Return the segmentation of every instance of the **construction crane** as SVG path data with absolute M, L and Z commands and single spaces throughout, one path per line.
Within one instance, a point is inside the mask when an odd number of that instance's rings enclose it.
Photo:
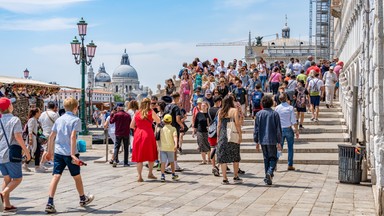
M 255 46 L 258 44 L 257 41 L 267 37 L 274 36 L 276 36 L 278 39 L 278 33 L 269 35 L 255 37 L 255 40 L 252 42 L 251 32 L 249 32 L 249 36 L 248 40 L 243 40 L 232 42 L 213 43 L 200 43 L 196 45 L 197 47 L 214 46 L 248 46 L 250 47 Z

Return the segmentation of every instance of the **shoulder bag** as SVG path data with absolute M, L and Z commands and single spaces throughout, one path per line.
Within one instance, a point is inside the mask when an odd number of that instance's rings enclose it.
M 227 134 L 228 142 L 237 143 L 238 143 L 239 138 L 239 134 L 236 128 L 235 123 L 231 117 L 230 122 L 227 123 Z
M 22 160 L 22 149 L 20 145 L 10 145 L 2 122 L 0 119 L 0 122 L 3 132 L 4 135 L 9 149 L 9 158 L 10 162 L 21 162 Z

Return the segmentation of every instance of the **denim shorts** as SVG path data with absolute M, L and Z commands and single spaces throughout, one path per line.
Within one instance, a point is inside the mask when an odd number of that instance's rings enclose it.
M 72 157 L 70 156 L 66 156 L 58 154 L 55 154 L 54 156 L 54 160 L 53 175 L 57 174 L 61 175 L 66 167 L 67 165 L 71 176 L 76 176 L 80 174 L 80 166 L 73 164 L 72 163 Z M 76 156 L 79 157 L 78 153 Z
M 315 109 L 317 107 L 320 105 L 320 96 L 310 96 L 311 103 Z
M 13 179 L 20 178 L 22 178 L 22 166 L 21 162 L 6 162 L 8 163 L 0 164 L 0 170 L 3 176 L 8 176 Z
M 166 163 L 168 160 L 168 163 L 174 162 L 174 152 L 162 151 L 160 151 L 160 162 L 162 163 Z

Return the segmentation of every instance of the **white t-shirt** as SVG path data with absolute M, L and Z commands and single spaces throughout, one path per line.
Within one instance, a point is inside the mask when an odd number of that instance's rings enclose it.
M 321 80 L 317 78 L 313 78 L 315 79 L 312 79 L 309 83 L 310 96 L 319 96 L 321 91 L 321 87 L 325 86 L 324 85 L 324 82 Z M 315 90 L 317 89 L 318 91 Z
M 335 86 L 335 85 L 337 81 L 337 77 L 336 73 L 332 72 L 334 73 L 330 73 L 328 70 L 327 73 L 326 71 L 323 77 L 324 83 L 325 81 L 325 86 Z
M 259 64 L 257 65 L 257 69 L 259 72 L 259 76 L 267 76 L 266 70 L 264 65 L 263 64 Z
M 296 62 L 297 63 L 294 63 L 292 67 L 293 67 L 293 70 L 296 76 L 298 76 L 299 75 L 301 70 L 302 70 L 302 65 L 301 64 Z
M 108 127 L 108 134 L 114 134 L 115 132 L 115 123 L 111 124 L 110 121 L 110 116 L 108 116 L 106 120 L 106 123 L 107 121 L 109 126 Z
M 219 72 L 224 71 L 226 74 L 227 72 L 227 67 L 224 66 L 224 67 L 219 66 L 217 69 L 218 73 L 221 73 Z
M 42 127 L 44 136 L 48 137 L 50 134 L 52 130 L 53 125 L 54 123 L 59 117 L 58 113 L 55 112 L 51 110 L 47 110 L 41 114 L 39 118 L 39 122 L 40 122 Z

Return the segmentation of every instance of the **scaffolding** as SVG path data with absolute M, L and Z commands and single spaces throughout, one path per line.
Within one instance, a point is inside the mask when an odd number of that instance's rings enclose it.
M 330 0 L 316 0 L 316 23 L 315 46 L 315 55 L 316 59 L 329 59 L 331 58 L 330 54 L 331 44 L 330 36 L 331 38 L 331 28 L 334 26 L 331 26 L 330 5 Z

